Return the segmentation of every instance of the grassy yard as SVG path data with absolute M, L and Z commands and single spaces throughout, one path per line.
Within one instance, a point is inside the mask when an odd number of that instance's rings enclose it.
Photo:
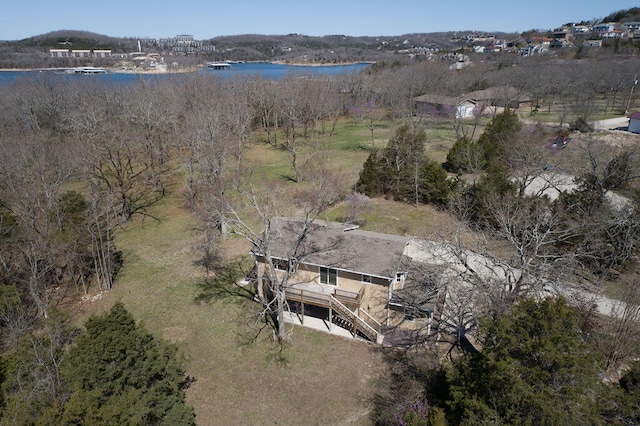
M 199 237 L 191 214 L 181 206 L 181 199 L 171 195 L 153 211 L 163 220 L 130 223 L 118 233 L 116 242 L 124 251 L 126 261 L 113 290 L 86 307 L 85 314 L 106 310 L 117 301 L 122 301 L 130 312 L 151 332 L 177 344 L 186 362 L 187 374 L 196 379 L 188 391 L 188 403 L 195 407 L 198 425 L 240 424 L 366 424 L 374 382 L 384 367 L 376 346 L 360 341 L 349 340 L 300 328 L 294 330 L 290 341 L 281 354 L 267 332 L 252 344 L 248 342 L 249 332 L 255 330 L 250 312 L 245 305 L 234 300 L 219 300 L 209 303 L 196 303 L 202 271 L 193 266 L 198 254 L 193 250 Z M 226 248 L 233 252 L 242 250 L 244 245 L 231 238 Z
M 198 223 L 180 194 L 181 178 L 177 171 L 167 197 L 150 212 L 161 221 L 136 219 L 117 231 L 116 244 L 124 253 L 125 263 L 118 276 L 113 290 L 80 304 L 77 317 L 78 323 L 90 314 L 107 310 L 118 300 L 151 332 L 177 344 L 185 361 L 187 374 L 195 379 L 188 392 L 188 402 L 195 407 L 198 425 L 238 424 L 246 425 L 351 424 L 369 424 L 368 415 L 378 379 L 386 368 L 384 357 L 375 345 L 299 328 L 293 330 L 289 341 L 281 352 L 267 332 L 250 343 L 249 338 L 258 329 L 251 308 L 238 300 L 227 298 L 206 302 L 196 302 L 204 278 L 202 270 L 195 266 L 199 238 Z M 371 149 L 371 132 L 357 118 L 338 121 L 334 134 L 329 136 L 330 124 L 315 137 L 301 138 L 300 160 L 312 165 L 320 162 L 341 175 L 344 194 L 350 192 Z M 383 199 L 373 199 L 360 214 L 363 229 L 380 232 L 418 237 L 454 234 L 458 225 L 449 215 L 430 206 L 414 206 Z M 244 154 L 243 171 L 252 174 L 255 186 L 282 185 L 286 194 L 303 184 L 295 183 L 290 154 L 283 148 L 284 136 L 278 133 L 278 146 L 266 144 L 264 135 L 259 132 L 253 136 Z M 426 152 L 434 160 L 442 162 L 455 139 L 452 123 L 444 121 L 428 122 Z M 376 123 L 374 134 L 376 147 L 384 147 L 399 123 L 382 120 Z M 244 241 L 229 236 L 219 247 L 227 257 L 232 258 L 248 253 L 249 248 Z M 338 220 L 347 216 L 347 206 L 342 202 L 332 207 L 321 219 Z M 477 138 L 488 121 L 483 119 L 475 134 Z M 295 214 L 284 202 L 283 214 Z
M 204 272 L 193 264 L 198 258 L 197 246 L 200 235 L 196 221 L 180 194 L 181 180 L 178 174 L 167 196 L 150 212 L 161 221 L 136 219 L 117 231 L 116 244 L 124 252 L 125 262 L 112 291 L 97 295 L 77 307 L 76 321 L 79 325 L 88 315 L 106 310 L 119 300 L 151 332 L 176 344 L 185 360 L 187 374 L 195 379 L 188 392 L 188 403 L 195 407 L 198 425 L 238 424 L 249 425 L 279 424 L 283 425 L 312 424 L 367 424 L 377 380 L 385 369 L 384 359 L 377 346 L 366 342 L 346 339 L 302 328 L 293 329 L 290 340 L 281 352 L 267 332 L 251 343 L 248 338 L 257 330 L 252 310 L 246 304 L 234 299 L 220 299 L 209 302 L 196 302 Z M 409 235 L 426 235 L 452 226 L 448 215 L 426 206 L 414 207 L 383 199 L 374 201 L 364 216 L 365 229 Z M 320 135 L 319 141 L 330 166 L 345 173 L 344 188 L 347 193 L 357 179 L 362 164 L 369 154 L 371 134 L 360 122 L 345 119 L 339 123 L 334 136 Z M 269 185 L 273 180 L 292 188 L 297 184 L 288 179 L 292 172 L 287 151 L 260 141 L 260 135 L 245 153 L 246 167 L 255 174 L 255 183 Z M 234 257 L 248 252 L 249 247 L 241 240 L 230 237 L 220 246 L 226 256 Z M 375 129 L 376 142 L 382 146 L 394 130 L 393 122 L 381 122 Z M 339 204 L 326 214 L 325 219 L 335 219 L 344 213 L 344 206 Z M 308 141 L 306 154 L 312 155 L 314 141 Z

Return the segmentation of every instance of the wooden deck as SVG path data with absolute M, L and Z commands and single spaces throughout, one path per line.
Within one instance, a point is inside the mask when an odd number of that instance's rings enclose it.
M 312 283 L 295 283 L 288 285 L 285 291 L 287 300 L 289 300 L 322 307 L 330 308 L 332 305 L 332 297 L 343 304 L 353 308 L 359 308 L 364 294 L 364 284 L 358 292 L 350 291 L 327 285 L 323 285 Z
M 332 316 L 343 321 L 340 325 L 351 330 L 354 336 L 360 335 L 371 341 L 381 343 L 381 324 L 360 308 L 361 303 L 364 293 L 364 284 L 358 292 L 341 289 L 336 287 L 311 283 L 295 283 L 288 285 L 285 291 L 287 300 L 301 303 L 302 307 L 301 316 L 301 321 L 304 325 L 304 305 L 308 304 L 329 309 L 329 322 L 334 322 Z

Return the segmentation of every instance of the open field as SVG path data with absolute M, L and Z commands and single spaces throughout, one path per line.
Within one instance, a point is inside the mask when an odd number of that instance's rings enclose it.
M 366 417 L 373 389 L 372 384 L 383 368 L 382 359 L 375 346 L 364 342 L 345 339 L 304 329 L 294 329 L 290 342 L 281 354 L 266 333 L 253 343 L 247 341 L 253 322 L 248 310 L 240 303 L 229 299 L 205 303 L 195 303 L 202 274 L 194 265 L 196 254 L 193 249 L 199 234 L 194 229 L 195 224 L 189 212 L 177 206 L 181 201 L 171 196 L 153 212 L 161 216 L 162 222 L 132 223 L 118 233 L 117 244 L 124 250 L 126 261 L 113 290 L 86 308 L 86 313 L 105 310 L 117 301 L 122 301 L 130 312 L 153 333 L 177 344 L 186 362 L 187 374 L 196 379 L 188 391 L 188 403 L 195 407 L 198 425 L 240 424 L 353 424 Z M 237 249 L 243 245 L 232 241 L 228 245 Z
M 125 263 L 111 292 L 100 294 L 76 306 L 76 321 L 78 325 L 90 314 L 106 310 L 117 301 L 123 302 L 129 311 L 153 333 L 175 343 L 185 360 L 187 374 L 195 379 L 188 392 L 188 403 L 195 407 L 198 425 L 237 424 L 369 424 L 368 416 L 378 380 L 387 367 L 382 354 L 375 345 L 300 328 L 293 329 L 290 340 L 281 351 L 266 332 L 249 343 L 257 328 L 250 307 L 237 300 L 226 298 L 205 302 L 196 302 L 204 273 L 195 264 L 200 233 L 196 218 L 187 208 L 181 192 L 183 178 L 180 165 L 176 165 L 176 172 L 166 197 L 150 212 L 161 221 L 137 219 L 117 231 L 116 244 L 124 253 Z M 300 160 L 312 164 L 322 162 L 342 176 L 341 183 L 344 194 L 349 194 L 371 149 L 371 132 L 357 119 L 340 120 L 332 137 L 328 136 L 330 124 L 326 124 L 325 132 L 300 139 Z M 420 237 L 452 235 L 459 226 L 448 213 L 439 211 L 430 206 L 413 206 L 383 199 L 373 199 L 359 217 L 365 230 Z M 266 135 L 256 132 L 244 154 L 243 169 L 252 174 L 255 186 L 281 184 L 286 193 L 305 184 L 295 182 L 290 154 L 283 148 L 284 135 L 278 133 L 276 146 L 265 143 Z M 435 121 L 428 125 L 426 153 L 435 160 L 444 162 L 448 150 L 456 138 L 451 122 Z M 230 236 L 219 246 L 222 254 L 231 259 L 248 253 L 249 248 L 243 240 Z M 381 120 L 374 125 L 375 147 L 383 147 L 399 123 Z M 345 202 L 340 202 L 326 212 L 321 219 L 338 220 L 347 216 Z M 281 214 L 294 214 L 295 210 L 285 200 Z M 489 118 L 482 120 L 476 132 L 479 137 Z M 571 147 L 562 154 L 570 157 Z
M 180 194 L 182 176 L 177 173 L 168 196 L 150 211 L 161 221 L 136 219 L 118 231 L 115 244 L 124 252 L 125 263 L 117 278 L 113 290 L 81 303 L 76 311 L 78 325 L 88 315 L 106 310 L 119 300 L 151 332 L 177 344 L 185 361 L 187 374 L 195 379 L 187 393 L 188 403 L 195 407 L 198 425 L 241 424 L 282 424 L 367 424 L 371 401 L 377 389 L 375 383 L 385 369 L 384 359 L 376 345 L 300 328 L 293 329 L 290 340 L 281 353 L 266 332 L 249 344 L 248 337 L 257 330 L 251 309 L 238 300 L 226 299 L 196 303 L 203 272 L 194 265 L 198 257 L 197 246 L 200 235 L 196 221 Z M 448 216 L 427 206 L 413 207 L 382 199 L 373 201 L 365 217 L 367 229 L 410 235 L 420 235 L 440 231 L 452 223 Z M 343 170 L 347 177 L 343 183 L 347 192 L 355 182 L 362 163 L 369 153 L 370 133 L 360 122 L 346 120 L 340 123 L 332 140 L 327 142 L 327 158 L 333 159 L 331 168 Z M 247 151 L 246 160 L 256 175 L 262 175 L 291 187 L 297 185 L 286 177 L 292 173 L 286 151 L 258 141 Z M 243 241 L 229 237 L 220 248 L 229 259 L 247 253 L 249 248 Z M 386 122 L 376 127 L 376 138 L 382 146 L 391 134 L 392 123 Z M 327 213 L 326 218 L 334 219 L 342 214 L 343 205 L 339 205 Z

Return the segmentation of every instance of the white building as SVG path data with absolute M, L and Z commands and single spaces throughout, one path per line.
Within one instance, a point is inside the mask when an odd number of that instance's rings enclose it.
M 54 58 L 59 58 L 68 57 L 70 56 L 69 51 L 69 49 L 50 49 L 50 56 Z

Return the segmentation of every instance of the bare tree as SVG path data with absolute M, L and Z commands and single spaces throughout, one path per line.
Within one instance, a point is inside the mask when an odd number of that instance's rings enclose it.
M 283 340 L 286 336 L 284 316 L 289 309 L 285 294 L 290 275 L 296 270 L 297 262 L 304 257 L 308 249 L 304 243 L 308 234 L 313 231 L 313 223 L 339 195 L 339 180 L 323 169 L 307 182 L 307 187 L 296 189 L 293 199 L 298 211 L 298 220 L 288 224 L 288 230 L 296 237 L 285 241 L 288 266 L 283 270 L 277 267 L 272 251 L 277 240 L 282 238 L 280 213 L 285 196 L 283 188 L 276 184 L 267 186 L 266 190 L 258 190 L 250 184 L 238 186 L 234 194 L 228 189 L 223 192 L 211 192 L 205 196 L 205 209 L 209 223 L 219 228 L 222 219 L 231 233 L 240 235 L 250 243 L 254 254 L 262 258 L 266 265 L 265 276 L 256 273 L 252 299 L 262 307 L 257 318 L 272 327 L 279 341 Z
M 640 148 L 634 145 L 622 142 L 604 144 L 591 135 L 588 139 L 578 147 L 581 154 L 581 160 L 575 170 L 574 175 L 578 176 L 580 182 L 585 188 L 594 192 L 598 200 L 602 201 L 609 190 L 621 189 L 640 177 Z

